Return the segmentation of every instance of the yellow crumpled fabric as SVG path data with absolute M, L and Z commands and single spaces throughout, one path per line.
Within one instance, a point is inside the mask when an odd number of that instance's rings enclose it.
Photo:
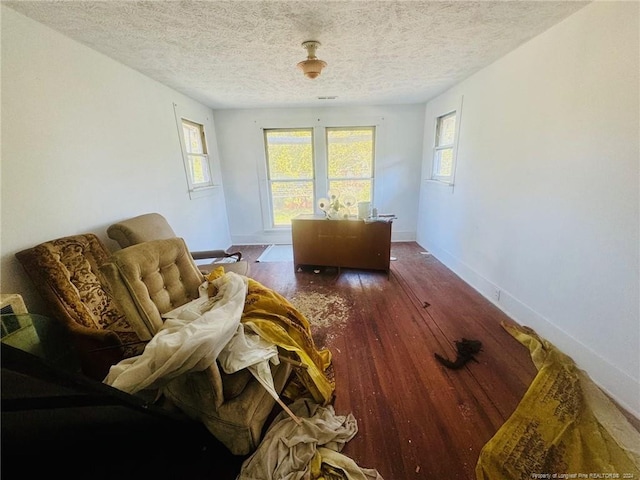
M 518 327 L 502 323 L 503 327 L 515 338 L 529 349 L 538 373 L 513 414 L 483 448 L 476 466 L 476 476 L 478 480 L 549 478 L 640 478 L 640 435 L 612 402 L 571 359 L 527 327 Z
M 242 315 L 241 322 L 263 338 L 283 349 L 296 355 L 298 360 L 305 365 L 306 369 L 298 368 L 294 370 L 298 379 L 302 385 L 312 396 L 315 401 L 322 405 L 327 405 L 332 401 L 335 388 L 335 382 L 328 377 L 326 373 L 331 364 L 331 353 L 328 349 L 318 350 L 315 345 L 311 333 L 310 325 L 307 319 L 283 296 L 248 277 L 248 290 Z M 224 267 L 218 267 L 208 275 L 207 280 L 210 282 L 224 274 Z M 293 384 L 289 391 L 283 393 L 293 399 L 297 398 L 300 393 Z M 216 293 L 209 291 L 209 297 Z

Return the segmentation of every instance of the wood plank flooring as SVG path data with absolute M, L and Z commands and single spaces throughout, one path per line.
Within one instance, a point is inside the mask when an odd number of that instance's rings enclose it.
M 345 299 L 349 309 L 347 320 L 337 333 L 328 337 L 326 346 L 332 351 L 336 382 L 335 410 L 339 414 L 353 413 L 358 422 L 359 432 L 342 451 L 362 467 L 376 468 L 385 479 L 475 479 L 474 469 L 480 450 L 515 409 L 536 372 L 527 351 L 502 328 L 500 321 L 511 321 L 503 313 L 430 255 L 424 255 L 416 243 L 392 243 L 391 275 L 380 272 L 327 269 L 315 274 L 312 270 L 294 273 L 292 262 L 252 263 L 265 247 L 235 246 L 251 264 L 251 277 L 290 299 L 303 292 L 330 292 Z M 483 341 L 483 351 L 477 356 L 478 362 L 456 371 L 446 369 L 435 360 L 434 352 L 455 359 L 454 341 L 464 337 Z
M 345 321 L 331 334 L 319 340 L 332 351 L 336 385 L 335 409 L 338 414 L 353 413 L 358 423 L 359 432 L 342 451 L 362 467 L 374 468 L 387 480 L 424 479 L 475 479 L 474 469 L 481 449 L 513 412 L 537 372 L 528 351 L 505 331 L 500 323 L 513 321 L 432 256 L 423 254 L 422 248 L 414 242 L 392 243 L 390 276 L 382 272 L 328 269 L 294 272 L 292 262 L 254 263 L 266 246 L 235 246 L 251 264 L 251 277 L 289 299 L 310 292 L 338 296 L 343 300 Z M 484 344 L 477 363 L 471 362 L 461 370 L 448 370 L 435 360 L 434 353 L 455 359 L 454 341 L 463 338 L 479 340 Z M 233 458 L 226 464 L 229 471 L 239 470 L 240 460 Z

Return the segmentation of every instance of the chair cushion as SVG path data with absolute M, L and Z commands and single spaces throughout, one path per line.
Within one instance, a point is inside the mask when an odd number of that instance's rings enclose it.
M 243 369 L 232 374 L 227 374 L 220 368 L 220 373 L 222 378 L 223 394 L 226 402 L 227 401 L 234 398 L 241 394 L 249 381 L 253 377 L 248 369 Z
M 112 258 L 101 267 L 115 300 L 139 333 L 144 338 L 143 329 L 147 330 L 150 336 L 155 335 L 163 323 L 162 315 L 199 297 L 198 287 L 204 282 L 204 278 L 198 269 L 187 249 L 183 239 L 179 238 L 171 238 L 163 240 L 156 240 L 133 245 L 113 253 Z

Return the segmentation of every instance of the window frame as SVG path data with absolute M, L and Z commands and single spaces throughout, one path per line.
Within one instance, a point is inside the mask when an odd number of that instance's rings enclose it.
M 312 188 L 312 202 L 314 206 L 311 213 L 315 212 L 315 205 L 317 201 L 316 188 L 316 133 L 314 127 L 295 127 L 291 128 L 281 127 L 275 128 L 262 128 L 265 160 L 264 169 L 265 167 L 266 190 L 266 194 L 268 209 L 267 215 L 269 223 L 269 228 L 277 230 L 290 228 L 290 224 L 286 225 L 276 224 L 276 220 L 274 214 L 274 208 L 272 184 L 275 182 L 278 183 L 311 182 Z M 310 178 L 279 180 L 274 180 L 271 178 L 269 164 L 269 151 L 267 138 L 269 132 L 275 131 L 285 132 L 308 131 L 311 135 L 312 161 L 311 176 Z
M 200 110 L 185 104 L 179 104 L 174 102 L 173 105 L 175 119 L 183 168 L 185 176 L 187 193 L 192 200 L 213 195 L 216 190 L 221 187 L 220 181 L 221 175 L 216 163 L 218 160 L 217 143 L 214 135 L 209 137 L 208 133 L 213 131 L 213 124 L 209 113 Z M 206 153 L 206 158 L 202 165 L 208 170 L 209 182 L 195 183 L 192 180 L 190 159 L 184 136 L 183 125 L 183 120 L 189 123 L 200 126 L 203 143 L 203 149 Z
M 377 138 L 377 129 L 376 125 L 358 125 L 356 126 L 326 126 L 324 127 L 326 175 L 326 185 L 328 190 L 331 190 L 330 185 L 332 181 L 349 180 L 370 180 L 369 193 L 369 200 L 373 206 L 374 202 L 375 178 Z M 370 177 L 330 177 L 329 172 L 329 131 L 351 131 L 360 130 L 371 130 L 372 144 Z
M 457 118 L 457 113 L 455 110 L 448 113 L 437 117 L 436 120 L 435 135 L 433 151 L 432 176 L 432 179 L 445 182 L 450 184 L 453 176 L 454 158 L 453 154 L 455 143 L 455 122 Z M 446 143 L 440 144 L 439 139 L 441 138 L 440 131 L 445 120 L 452 117 L 450 116 L 454 116 L 454 138 L 452 138 L 451 143 Z M 451 149 L 452 157 L 451 173 L 447 175 L 440 174 L 441 159 L 442 157 L 441 152 L 447 151 Z
M 205 188 L 209 188 L 214 186 L 214 181 L 210 165 L 208 144 L 204 125 L 184 117 L 182 117 L 180 123 L 183 142 L 183 155 L 185 162 L 185 166 L 187 170 L 187 178 L 190 192 Z M 190 127 L 194 127 L 198 129 L 203 152 L 199 153 L 190 151 L 186 140 L 184 137 L 184 130 L 185 124 Z M 193 156 L 201 159 L 201 164 L 204 170 L 206 170 L 205 175 L 209 180 L 202 182 L 196 182 L 193 173 L 195 164 L 192 160 Z
M 297 119 L 284 119 L 279 116 L 272 118 L 263 118 L 255 121 L 256 132 L 253 141 L 261 143 L 255 147 L 261 150 L 261 158 L 256 163 L 263 232 L 280 242 L 287 241 L 288 237 L 279 236 L 284 232 L 292 230 L 290 225 L 274 227 L 271 215 L 271 197 L 268 187 L 266 153 L 263 130 L 268 129 L 301 129 L 312 128 L 314 133 L 314 157 L 315 167 L 314 171 L 315 179 L 314 188 L 315 202 L 314 215 L 325 215 L 316 202 L 328 193 L 327 177 L 328 173 L 326 145 L 324 129 L 328 127 L 375 127 L 375 156 L 382 158 L 388 154 L 385 146 L 386 130 L 386 123 L 384 117 L 372 115 L 347 115 L 338 121 L 330 115 L 326 118 L 310 114 L 302 114 Z M 381 186 L 376 182 L 379 180 L 378 163 L 374 157 L 373 169 L 372 202 L 384 201 L 384 193 Z
M 454 186 L 457 166 L 457 158 L 463 102 L 463 98 L 461 95 L 457 101 L 447 101 L 448 108 L 442 108 L 438 114 L 434 116 L 433 125 L 433 142 L 431 152 L 429 180 L 449 186 Z M 438 130 L 440 120 L 453 114 L 455 114 L 455 128 L 453 142 L 449 144 L 438 145 Z M 438 153 L 449 148 L 452 148 L 452 166 L 450 175 L 440 175 L 436 169 L 439 165 L 437 158 Z

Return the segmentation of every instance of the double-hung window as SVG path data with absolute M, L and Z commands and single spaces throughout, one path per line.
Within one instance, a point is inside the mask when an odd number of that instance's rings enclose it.
M 376 127 L 372 126 L 357 127 L 327 127 L 272 129 L 264 129 L 264 140 L 266 155 L 266 179 L 268 196 L 263 198 L 269 205 L 269 216 L 265 216 L 265 223 L 273 228 L 288 227 L 292 218 L 300 214 L 312 214 L 316 209 L 319 199 L 330 195 L 338 195 L 341 200 L 349 198 L 354 202 L 373 201 L 375 141 Z M 354 209 L 352 215 L 358 212 Z
M 314 167 L 313 128 L 304 129 L 264 129 L 264 138 L 266 151 L 268 186 L 271 212 L 272 226 L 281 227 L 290 225 L 290 219 L 297 215 L 305 213 L 310 214 L 314 212 Z
M 203 125 L 182 118 L 181 120 L 183 139 L 183 153 L 189 186 L 189 190 L 192 191 L 200 188 L 213 186 L 213 182 L 210 169 L 207 144 Z
M 356 202 L 365 201 L 371 201 L 373 192 L 375 139 L 375 127 L 326 127 L 327 173 L 328 190 L 333 194 L 337 194 L 342 197 L 351 196 Z
M 455 149 L 456 127 L 456 111 L 437 117 L 436 122 L 435 141 L 434 146 L 432 168 L 432 179 L 448 183 L 453 183 L 453 178 L 455 166 Z

